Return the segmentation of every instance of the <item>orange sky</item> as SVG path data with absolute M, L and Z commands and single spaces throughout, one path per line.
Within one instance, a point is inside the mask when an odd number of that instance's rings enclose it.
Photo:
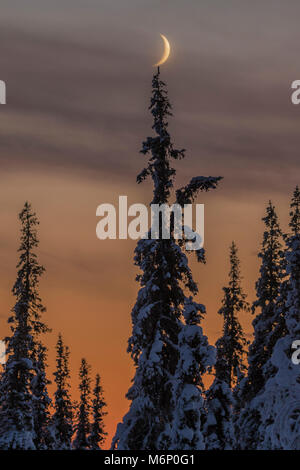
M 85 357 L 102 377 L 109 414 L 106 421 L 110 439 L 128 404 L 124 397 L 133 374 L 131 359 L 126 355 L 127 339 L 130 333 L 130 312 L 136 297 L 135 268 L 132 261 L 135 241 L 101 241 L 96 238 L 96 207 L 103 202 L 117 204 L 119 195 L 128 195 L 128 203 L 151 201 L 151 186 L 147 183 L 138 187 L 134 180 L 146 161 L 138 152 L 142 142 L 151 131 L 151 118 L 148 112 L 152 65 L 161 55 L 160 31 L 167 36 L 172 46 L 170 59 L 162 70 L 163 78 L 167 80 L 175 114 L 169 125 L 175 145 L 187 148 L 186 160 L 176 163 L 179 187 L 195 175 L 225 176 L 218 190 L 198 197 L 197 203 L 205 203 L 205 245 L 207 252 L 207 266 L 192 263 L 194 276 L 200 287 L 198 300 L 208 306 L 204 329 L 212 343 L 220 333 L 221 321 L 217 313 L 228 270 L 228 247 L 234 238 L 239 248 L 245 290 L 253 301 L 258 267 L 257 254 L 263 231 L 261 220 L 269 198 L 276 205 L 283 227 L 287 226 L 290 195 L 299 178 L 299 128 L 300 108 L 290 103 L 290 83 L 299 77 L 298 47 L 300 3 L 263 0 L 259 2 L 192 0 L 188 2 L 135 0 L 93 1 L 65 0 L 46 2 L 43 9 L 37 0 L 27 0 L 26 5 L 4 0 L 1 9 L 0 79 L 7 83 L 7 106 L 0 106 L 0 337 L 7 333 L 6 321 L 13 302 L 10 291 L 15 279 L 19 230 L 17 215 L 26 199 L 31 202 L 41 222 L 39 260 L 47 268 L 41 282 L 41 293 L 48 310 L 46 319 L 53 332 L 48 337 L 50 372 L 53 373 L 55 341 L 60 331 L 71 350 L 72 388 L 76 399 L 77 375 L 81 357 Z M 251 314 L 240 316 L 247 333 L 251 334 Z
M 51 373 L 54 365 L 54 350 L 57 335 L 60 331 L 71 350 L 71 362 L 73 397 L 77 398 L 77 373 L 81 357 L 85 356 L 92 366 L 93 373 L 101 372 L 109 414 L 106 420 L 110 439 L 117 423 L 124 413 L 128 405 L 124 397 L 133 374 L 131 361 L 126 352 L 126 344 L 130 331 L 130 312 L 136 296 L 137 286 L 134 280 L 136 270 L 131 260 L 135 243 L 130 240 L 116 240 L 99 241 L 95 235 L 96 219 L 95 210 L 99 202 L 115 202 L 117 192 L 127 194 L 132 202 L 145 200 L 144 194 L 134 183 L 127 187 L 105 182 L 100 185 L 78 177 L 67 180 L 49 172 L 46 176 L 40 173 L 21 174 L 5 172 L 1 175 L 0 195 L 2 216 L 0 254 L 0 333 L 3 337 L 7 332 L 6 319 L 13 302 L 10 290 L 15 278 L 16 250 L 18 246 L 18 223 L 16 215 L 22 204 L 24 193 L 31 202 L 40 219 L 40 241 L 39 260 L 47 269 L 41 281 L 41 293 L 47 309 L 46 319 L 53 332 L 47 336 L 46 342 L 49 347 L 49 360 Z M 229 198 L 225 180 L 216 192 L 198 198 L 198 202 L 205 202 L 207 265 L 203 266 L 192 261 L 195 280 L 199 282 L 200 291 L 198 300 L 207 306 L 207 315 L 204 324 L 205 332 L 213 343 L 220 333 L 221 321 L 216 312 L 220 305 L 222 287 L 227 280 L 228 262 L 228 247 L 233 237 L 239 245 L 245 289 L 253 300 L 255 278 L 258 267 L 256 256 L 263 228 L 260 221 L 268 195 L 261 195 L 250 203 L 245 196 L 238 201 Z M 287 221 L 288 196 L 273 198 L 279 208 L 281 219 Z M 250 331 L 251 314 L 243 314 L 240 318 L 248 334 Z

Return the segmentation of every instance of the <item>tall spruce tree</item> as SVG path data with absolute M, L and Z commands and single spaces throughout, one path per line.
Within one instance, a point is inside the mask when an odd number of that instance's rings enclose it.
M 282 233 L 278 222 L 278 218 L 274 207 L 270 201 L 267 209 L 267 213 L 263 220 L 266 226 L 266 230 L 263 237 L 262 249 L 258 256 L 261 260 L 260 276 L 256 284 L 256 292 L 257 298 L 253 304 L 252 311 L 254 314 L 259 308 L 259 313 L 253 321 L 254 333 L 254 340 L 249 349 L 248 359 L 249 365 L 248 369 L 247 388 L 247 399 L 252 398 L 262 389 L 266 381 L 264 373 L 264 366 L 271 356 L 274 348 L 274 339 L 278 334 L 281 338 L 284 327 L 284 320 L 282 312 L 278 312 L 276 305 L 282 281 L 284 275 L 283 270 L 284 265 L 282 243 L 281 244 Z
M 136 370 L 132 386 L 127 393 L 127 398 L 132 401 L 129 411 L 118 426 L 111 448 L 122 450 L 144 450 L 167 449 L 171 445 L 175 421 L 175 410 L 178 397 L 174 396 L 174 383 L 178 369 L 178 362 L 181 356 L 178 343 L 180 335 L 184 339 L 182 315 L 187 298 L 186 293 L 194 296 L 197 292 L 197 286 L 194 281 L 181 244 L 176 240 L 170 223 L 170 239 L 164 239 L 162 235 L 163 223 L 160 219 L 158 239 L 143 239 L 138 242 L 135 252 L 135 263 L 143 273 L 137 277 L 141 287 L 132 314 L 132 335 L 129 340 L 128 350 L 133 358 Z M 139 184 L 150 176 L 153 181 L 154 187 L 152 203 L 160 205 L 169 203 L 175 172 L 171 165 L 171 159 L 178 160 L 184 158 L 184 150 L 178 150 L 173 147 L 168 129 L 168 118 L 171 114 L 171 106 L 168 99 L 165 83 L 161 81 L 159 70 L 153 77 L 150 109 L 154 119 L 153 128 L 156 136 L 150 137 L 143 143 L 142 153 L 149 156 L 148 166 L 136 177 Z M 192 201 L 198 191 L 211 189 L 217 186 L 220 177 L 200 177 L 192 179 L 190 183 L 176 192 L 176 202 L 182 207 Z M 196 343 L 201 343 L 204 349 L 205 340 L 201 337 L 202 331 L 197 325 Z M 199 437 L 189 436 L 189 442 L 198 445 Z M 192 397 L 196 407 L 199 403 L 199 396 L 195 393 Z M 209 357 L 209 352 L 202 351 L 201 357 Z M 196 368 L 195 384 L 198 379 L 198 369 Z M 191 380 L 190 374 L 186 376 L 187 383 Z M 199 433 L 198 426 L 191 432 Z M 205 369 L 205 363 L 200 366 L 201 370 Z M 202 257 L 202 250 L 197 253 Z
M 249 311 L 249 305 L 246 299 L 246 295 L 243 291 L 241 284 L 240 264 L 235 243 L 233 242 L 230 248 L 230 262 L 229 283 L 228 287 L 223 287 L 224 295 L 221 308 L 218 313 L 223 316 L 223 335 L 216 341 L 217 359 L 215 367 L 215 378 L 206 395 L 206 403 L 207 415 L 204 428 L 207 450 L 226 450 L 231 449 L 234 445 L 234 421 L 233 410 L 234 400 L 232 390 L 238 384 L 246 369 L 245 360 L 247 342 L 242 329 L 238 316 L 240 311 Z
M 69 358 L 70 353 L 68 347 L 64 343 L 61 334 L 59 334 L 56 349 L 57 353 L 56 362 L 56 370 L 54 373 L 54 380 L 56 384 L 56 389 L 54 395 L 54 412 L 51 420 L 50 431 L 52 438 L 54 450 L 70 450 L 72 446 L 73 424 L 73 413 L 72 402 L 70 396 L 70 381 Z
M 91 407 L 90 400 L 90 393 L 91 380 L 89 376 L 90 367 L 86 360 L 87 359 L 82 358 L 79 374 L 80 384 L 79 383 L 80 396 L 80 400 L 78 405 L 77 414 L 76 432 L 74 441 L 73 445 L 75 450 L 86 450 L 90 449 L 89 437 L 90 431 L 90 423 L 89 416 Z
M 245 360 L 247 352 L 247 341 L 244 335 L 238 316 L 239 312 L 244 311 L 249 311 L 249 305 L 246 299 L 246 295 L 243 291 L 241 283 L 240 263 L 237 252 L 237 247 L 233 241 L 230 250 L 230 262 L 229 285 L 223 288 L 224 294 L 221 307 L 218 313 L 223 316 L 224 321 L 223 326 L 223 334 L 217 343 L 217 349 L 224 360 L 226 365 L 224 372 L 225 380 L 230 389 L 234 387 L 240 379 L 246 369 Z
M 96 374 L 95 385 L 93 392 L 92 410 L 93 418 L 91 426 L 91 432 L 89 438 L 90 448 L 93 450 L 100 450 L 105 440 L 107 434 L 105 431 L 104 418 L 107 413 L 103 410 L 107 406 L 104 399 L 102 387 L 99 374 Z
M 205 306 L 196 303 L 191 297 L 185 300 L 183 315 L 185 321 L 181 326 L 181 330 L 179 334 L 178 341 L 179 358 L 174 379 L 174 420 L 170 431 L 171 439 L 171 449 L 178 450 L 204 450 L 205 446 L 202 430 L 205 414 L 203 394 L 204 396 L 204 386 L 202 376 L 206 371 L 208 366 L 212 366 L 215 361 L 215 351 L 213 346 L 209 346 L 207 337 L 203 335 L 202 329 L 199 325 L 205 313 Z
M 38 246 L 37 229 L 39 222 L 29 203 L 27 201 L 19 216 L 21 223 L 21 243 L 19 249 L 20 256 L 18 266 L 17 279 L 12 290 L 13 294 L 16 298 L 16 303 L 8 320 L 12 333 L 10 337 L 6 338 L 8 359 L 1 379 L 0 390 L 0 449 L 36 449 L 35 441 L 37 437 L 35 431 L 37 423 L 35 423 L 36 413 L 36 400 L 31 388 L 34 381 L 39 382 L 39 391 L 42 383 L 38 381 L 43 375 L 43 371 L 39 369 L 39 363 L 36 359 L 35 353 L 39 334 L 47 331 L 47 326 L 41 321 L 41 314 L 45 311 L 38 292 L 39 279 L 45 269 L 38 262 L 35 250 Z M 46 388 L 46 382 L 43 378 L 43 384 Z
M 274 205 L 269 201 L 266 212 L 266 216 L 262 218 L 266 228 L 263 236 L 262 247 L 258 256 L 261 260 L 260 276 L 256 284 L 256 298 L 252 307 L 252 313 L 259 312 L 253 321 L 254 333 L 254 339 L 249 349 L 248 358 L 248 373 L 241 383 L 240 392 L 241 410 L 238 422 L 240 447 L 244 449 L 255 449 L 258 438 L 257 434 L 260 423 L 260 416 L 257 408 L 253 406 L 252 401 L 264 387 L 267 380 L 276 370 L 270 361 L 276 341 L 285 334 L 284 308 L 286 287 L 285 272 L 284 268 L 285 262 L 282 244 L 282 232 L 279 225 Z
M 285 317 L 287 333 L 277 341 L 270 359 L 271 366 L 276 369 L 276 373 L 271 376 L 266 383 L 263 392 L 253 400 L 253 405 L 258 409 L 260 416 L 259 436 L 257 445 L 258 449 L 277 450 L 300 450 L 300 376 L 299 365 L 293 363 L 292 358 L 294 341 L 299 340 L 300 330 L 300 193 L 298 185 L 294 192 L 291 204 L 290 219 L 290 233 L 286 240 L 286 249 L 285 254 L 288 283 L 287 296 L 285 302 Z M 268 362 L 265 367 L 268 368 Z
M 215 377 L 212 384 L 206 393 L 206 401 L 205 405 L 206 411 L 205 422 L 203 431 L 206 445 L 206 450 L 229 450 L 233 448 L 234 444 L 233 411 L 234 400 L 232 391 L 228 384 L 228 378 L 226 358 L 223 357 L 222 350 L 219 346 L 219 340 L 216 344 L 217 356 L 215 367 Z

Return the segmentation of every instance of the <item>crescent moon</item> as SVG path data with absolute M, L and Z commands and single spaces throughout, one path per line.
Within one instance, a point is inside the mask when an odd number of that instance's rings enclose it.
M 155 66 L 159 66 L 166 62 L 170 54 L 170 46 L 169 42 L 166 37 L 162 34 L 160 34 L 161 38 L 163 39 L 164 45 L 164 52 L 162 57 L 159 62 L 153 65 Z

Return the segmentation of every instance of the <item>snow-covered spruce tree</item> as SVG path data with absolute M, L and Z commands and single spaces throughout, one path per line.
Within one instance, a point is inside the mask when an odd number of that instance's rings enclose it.
M 99 374 L 96 374 L 95 385 L 93 392 L 92 410 L 93 418 L 91 426 L 91 432 L 89 438 L 90 448 L 93 450 L 100 450 L 102 445 L 104 442 L 107 434 L 105 431 L 104 420 L 104 416 L 108 413 L 103 410 L 107 406 L 105 402 Z
M 216 346 L 217 352 L 217 358 L 215 366 L 215 377 L 213 382 L 206 394 L 206 401 L 205 405 L 206 413 L 203 432 L 206 445 L 206 450 L 229 450 L 233 448 L 234 444 L 233 415 L 232 414 L 234 401 L 232 391 L 228 384 L 228 372 L 226 360 L 223 356 L 217 340 Z
M 270 201 L 267 207 L 266 215 L 263 219 L 266 228 L 263 237 L 262 247 L 258 256 L 261 260 L 260 276 L 256 284 L 256 299 L 252 307 L 252 312 L 260 311 L 253 321 L 254 333 L 254 339 L 249 348 L 248 359 L 248 374 L 241 382 L 239 394 L 241 410 L 238 421 L 239 435 L 239 446 L 243 449 L 255 449 L 257 442 L 257 433 L 260 422 L 260 418 L 257 408 L 253 406 L 252 400 L 263 388 L 268 378 L 276 373 L 276 369 L 271 365 L 270 360 L 276 341 L 285 334 L 284 305 L 286 298 L 286 284 L 284 267 L 285 263 L 284 254 L 282 247 L 282 232 L 279 225 L 275 208 Z M 269 360 L 269 367 L 265 367 Z
M 90 392 L 91 380 L 89 376 L 90 368 L 86 360 L 87 359 L 82 358 L 79 374 L 80 384 L 79 383 L 80 396 L 80 400 L 78 405 L 77 416 L 76 431 L 75 438 L 73 444 L 74 449 L 79 450 L 86 450 L 90 449 L 89 437 L 90 431 L 90 424 L 89 415 L 91 407 L 90 400 Z
M 35 344 L 33 359 L 35 373 L 31 382 L 31 390 L 33 397 L 33 407 L 34 425 L 35 437 L 34 441 L 36 449 L 41 450 L 45 450 L 52 447 L 52 440 L 48 428 L 50 420 L 50 413 L 49 408 L 51 404 L 51 400 L 48 393 L 47 387 L 50 383 L 46 375 L 46 368 L 47 350 L 45 346 L 43 346 L 41 342 Z
M 233 410 L 234 402 L 232 390 L 228 383 L 230 381 L 229 368 L 227 361 L 228 357 L 223 357 L 224 341 L 228 341 L 225 335 L 216 342 L 217 358 L 215 366 L 215 377 L 213 382 L 206 393 L 205 408 L 206 413 L 203 429 L 206 450 L 229 450 L 234 448 L 234 439 Z
M 282 281 L 284 275 L 283 270 L 284 265 L 282 243 L 281 244 L 282 234 L 275 209 L 270 200 L 267 210 L 267 213 L 263 220 L 266 226 L 263 238 L 262 249 L 258 256 L 261 260 L 260 276 L 256 284 L 256 292 L 257 298 L 253 304 L 252 308 L 253 314 L 259 309 L 259 313 L 253 321 L 254 333 L 254 340 L 249 349 L 248 360 L 249 364 L 247 382 L 247 395 L 246 399 L 251 399 L 262 389 L 266 381 L 264 373 L 264 366 L 271 356 L 277 339 L 276 336 L 281 337 L 285 328 L 285 324 L 283 314 L 276 307 Z
M 52 446 L 53 450 L 70 450 L 72 447 L 73 423 L 72 424 L 73 415 L 72 402 L 70 396 L 69 350 L 68 346 L 65 346 L 61 335 L 59 333 L 56 349 L 57 353 L 56 362 L 56 370 L 53 375 L 56 386 L 54 397 L 54 411 L 49 428 L 52 439 Z
M 286 239 L 286 270 L 289 277 L 286 304 L 286 311 L 285 315 L 287 334 L 278 340 L 270 360 L 272 367 L 275 367 L 277 372 L 266 382 L 263 392 L 253 400 L 253 406 L 257 408 L 260 414 L 261 419 L 257 449 L 278 450 L 300 450 L 300 374 L 299 365 L 292 362 L 293 342 L 300 338 L 300 193 L 298 185 L 294 192 L 291 205 L 290 234 Z M 265 367 L 268 368 L 268 362 Z
M 186 299 L 183 314 L 185 321 L 181 326 L 181 330 L 178 337 L 178 342 L 179 358 L 174 379 L 174 389 L 173 393 L 175 406 L 174 417 L 171 430 L 171 449 L 192 450 L 190 449 L 203 450 L 205 445 L 202 433 L 202 424 L 204 420 L 204 403 L 203 399 L 204 389 L 202 378 L 208 367 L 213 365 L 215 361 L 215 350 L 213 346 L 209 346 L 207 337 L 203 335 L 202 329 L 199 325 L 202 318 L 205 312 L 205 306 L 196 303 L 191 297 Z
M 39 279 L 45 269 L 38 262 L 35 250 L 38 246 L 37 231 L 38 220 L 29 203 L 26 202 L 19 216 L 21 223 L 21 242 L 19 250 L 20 256 L 19 260 L 17 278 L 12 291 L 17 300 L 9 319 L 12 335 L 6 339 L 8 357 L 1 380 L 0 389 L 0 449 L 36 449 L 35 441 L 37 437 L 35 433 L 35 398 L 32 392 L 33 377 L 39 375 L 38 364 L 35 359 L 35 354 L 38 335 L 48 329 L 41 320 L 41 313 L 45 310 L 41 302 L 38 291 Z
M 132 385 L 127 394 L 127 398 L 132 401 L 129 411 L 118 426 L 112 445 L 112 449 L 125 450 L 144 450 L 167 449 L 172 445 L 173 436 L 177 431 L 174 427 L 174 423 L 178 423 L 175 411 L 180 395 L 176 397 L 173 391 L 178 390 L 175 382 L 178 377 L 178 362 L 182 356 L 179 347 L 179 338 L 184 339 L 182 315 L 187 298 L 185 293 L 193 295 L 197 294 L 197 286 L 193 280 L 186 257 L 178 240 L 174 239 L 171 222 L 171 236 L 167 240 L 162 237 L 162 220 L 160 220 L 159 235 L 157 239 L 143 239 L 138 242 L 135 252 L 135 264 L 143 271 L 137 278 L 141 287 L 132 314 L 132 335 L 129 340 L 128 350 L 133 358 L 136 370 Z M 171 107 L 168 99 L 165 84 L 161 81 L 159 69 L 152 81 L 152 95 L 150 107 L 154 120 L 153 129 L 156 136 L 147 138 L 143 145 L 142 153 L 149 156 L 148 166 L 136 177 L 139 184 L 149 176 L 153 179 L 154 188 L 152 204 L 168 204 L 176 170 L 171 165 L 171 159 L 177 160 L 184 157 L 184 150 L 176 150 L 173 146 L 169 132 L 167 119 L 171 114 Z M 192 201 L 198 191 L 211 189 L 217 186 L 220 177 L 200 177 L 192 179 L 190 183 L 176 192 L 176 202 L 182 207 Z M 194 329 L 198 328 L 198 332 L 193 331 L 197 343 L 202 345 L 201 358 L 209 358 L 210 352 L 205 352 L 205 339 L 201 337 L 202 331 L 196 324 Z M 199 436 L 199 427 L 192 424 L 188 442 L 197 445 L 202 440 Z M 190 398 L 195 401 L 190 403 L 190 409 L 199 405 L 199 395 L 195 393 Z M 198 368 L 195 372 L 194 384 L 198 384 Z M 195 357 L 199 357 L 199 349 L 197 344 L 193 345 L 197 353 Z M 193 372 L 184 376 L 188 383 Z M 204 363 L 199 366 L 202 372 L 206 367 Z M 190 341 L 187 331 L 185 339 Z M 179 426 L 186 426 L 181 420 Z M 197 253 L 202 256 L 202 250 Z

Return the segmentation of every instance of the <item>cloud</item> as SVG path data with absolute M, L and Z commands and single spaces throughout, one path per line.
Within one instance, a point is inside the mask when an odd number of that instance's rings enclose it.
M 2 72 L 8 88 L 8 105 L 1 109 L 0 148 L 0 161 L 3 168 L 20 170 L 29 168 L 47 171 L 59 171 L 70 177 L 75 173 L 87 178 L 111 177 L 132 183 L 135 173 L 144 165 L 139 153 L 141 142 L 151 131 L 151 118 L 147 110 L 150 92 L 151 69 L 149 59 L 152 53 L 154 33 L 147 21 L 141 25 L 139 21 L 146 11 L 149 18 L 158 18 L 153 7 L 140 6 L 135 2 L 122 10 L 122 21 L 114 13 L 108 2 L 103 5 L 101 28 L 97 28 L 93 19 L 101 10 L 92 2 L 90 9 L 82 12 L 84 19 L 90 18 L 90 34 L 86 33 L 86 21 L 81 31 L 78 22 L 78 3 L 63 12 L 60 24 L 54 21 L 57 14 L 53 4 L 48 21 L 39 11 L 40 18 L 39 29 L 18 23 L 16 13 L 10 26 L 2 24 L 3 45 Z M 270 12 L 266 2 L 236 10 L 227 20 L 221 3 L 212 7 L 204 2 L 201 7 L 195 4 L 189 9 L 183 8 L 180 3 L 166 2 L 160 10 L 161 18 L 157 25 L 165 23 L 165 29 L 172 39 L 174 56 L 162 71 L 168 82 L 171 101 L 174 105 L 174 118 L 170 120 L 170 128 L 176 144 L 187 148 L 186 178 L 198 174 L 219 174 L 225 177 L 222 187 L 228 195 L 242 190 L 250 192 L 286 192 L 297 183 L 299 164 L 298 150 L 300 142 L 298 129 L 299 111 L 290 101 L 290 82 L 297 77 L 297 51 L 293 45 L 293 34 L 297 26 L 291 13 L 300 10 L 296 3 L 286 16 L 281 15 L 282 5 L 277 2 L 277 10 Z M 279 24 L 285 24 L 289 19 L 289 36 Z M 256 24 L 258 11 L 263 24 Z M 172 21 L 178 36 L 170 28 Z M 267 17 L 271 20 L 267 24 L 262 20 Z M 6 7 L 6 14 L 14 14 Z

